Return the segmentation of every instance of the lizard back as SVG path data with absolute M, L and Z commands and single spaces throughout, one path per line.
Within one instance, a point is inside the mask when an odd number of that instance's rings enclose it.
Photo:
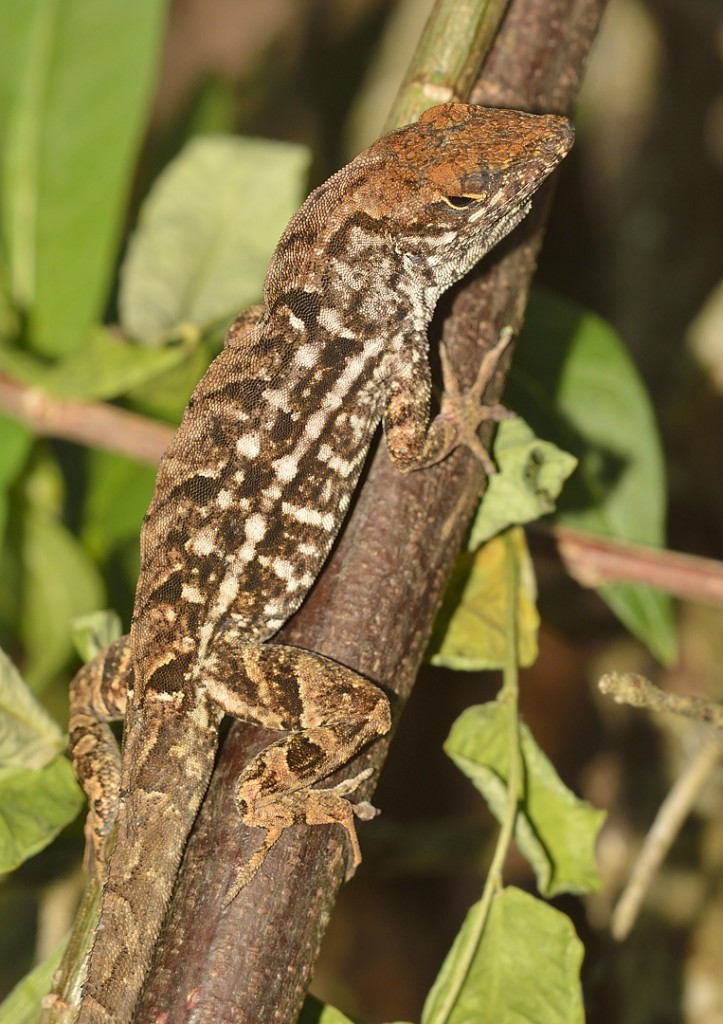
M 301 603 L 317 577 L 346 513 L 377 424 L 383 417 L 389 453 L 400 470 L 421 468 L 446 455 L 449 423 L 429 422 L 430 381 L 427 329 L 440 293 L 459 279 L 525 216 L 532 193 L 568 151 L 573 133 L 565 118 L 449 104 L 427 111 L 419 121 L 382 138 L 311 195 L 280 239 L 266 278 L 262 318 L 247 333 L 232 327 L 226 345 L 195 390 L 178 430 L 160 464 L 156 489 L 141 532 L 141 567 L 130 637 L 133 681 L 124 737 L 117 833 L 78 1020 L 82 1024 L 129 1024 L 144 982 L 190 830 L 211 775 L 223 710 L 291 734 L 256 757 L 240 779 L 238 801 L 245 820 L 267 830 L 266 848 L 294 822 L 341 823 L 351 842 L 354 866 L 360 860 L 348 798 L 313 786 L 390 726 L 388 701 L 374 684 L 315 655 L 266 643 Z

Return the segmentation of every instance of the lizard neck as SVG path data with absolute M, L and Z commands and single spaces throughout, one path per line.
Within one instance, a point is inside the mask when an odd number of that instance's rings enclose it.
M 332 342 L 370 339 L 406 325 L 406 330 L 424 329 L 431 319 L 439 295 L 451 282 L 436 255 L 437 247 L 427 231 L 421 232 L 414 245 L 400 247 L 393 207 L 383 201 L 379 181 L 384 179 L 387 171 L 383 160 L 375 159 L 347 167 L 316 189 L 291 221 L 280 240 L 266 276 L 264 292 L 266 309 L 276 328 L 291 326 L 290 339 L 304 327 L 312 337 L 320 327 Z M 337 202 L 341 182 L 346 194 L 363 191 L 369 198 L 361 207 Z
M 276 259 L 268 275 L 265 295 L 269 326 L 274 333 L 285 333 L 293 348 L 306 341 L 351 347 L 349 343 L 364 343 L 392 329 L 427 325 L 430 320 L 440 291 L 431 266 L 424 258 L 400 254 L 387 233 L 386 222 L 356 211 L 341 223 L 313 238 L 300 238 L 296 232 L 278 247 L 281 266 L 291 259 L 296 273 L 285 276 Z

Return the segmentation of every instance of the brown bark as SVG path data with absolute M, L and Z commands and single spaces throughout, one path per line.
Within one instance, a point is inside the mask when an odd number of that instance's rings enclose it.
M 295 828 L 286 832 L 254 880 L 227 908 L 222 901 L 236 868 L 258 844 L 260 835 L 238 823 L 233 784 L 249 757 L 269 739 L 258 730 L 236 723 L 225 743 L 215 777 L 188 848 L 184 869 L 137 1020 L 146 1024 L 157 1021 L 252 1024 L 295 1021 L 344 870 L 343 837 L 337 828 Z M 413 683 L 446 582 L 482 489 L 482 471 L 467 451 L 458 451 L 434 469 L 402 477 L 392 468 L 382 444 L 376 453 L 350 519 L 323 576 L 297 616 L 283 629 L 283 641 L 321 652 L 386 686 L 397 717 Z M 574 106 L 585 62 L 605 0 L 514 0 L 473 95 L 474 102 L 569 114 Z M 542 235 L 548 202 L 540 195 L 531 216 L 445 304 L 444 336 L 462 376 L 470 383 L 483 353 L 507 323 L 519 329 Z M 352 774 L 370 764 L 378 774 L 387 752 L 388 740 L 366 751 L 344 774 Z M 495 402 L 503 387 L 501 371 L 486 398 Z M 372 785 L 358 796 L 368 798 Z

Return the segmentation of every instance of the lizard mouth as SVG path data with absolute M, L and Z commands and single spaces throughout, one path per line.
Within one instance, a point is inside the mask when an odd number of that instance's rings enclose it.
M 493 248 L 497 243 L 514 229 L 525 217 L 530 211 L 532 204 L 531 200 L 528 200 L 519 206 L 514 207 L 492 224 L 488 232 L 485 233 L 484 241 L 486 250 Z

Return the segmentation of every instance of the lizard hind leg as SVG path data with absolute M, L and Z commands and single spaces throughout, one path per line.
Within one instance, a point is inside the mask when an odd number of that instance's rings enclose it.
M 348 797 L 371 772 L 365 771 L 330 788 L 311 788 L 353 758 L 368 742 L 387 733 L 391 724 L 389 703 L 382 690 L 356 673 L 321 656 L 295 648 L 278 645 L 250 645 L 239 647 L 224 644 L 224 650 L 215 651 L 213 678 L 207 680 L 208 693 L 228 714 L 287 734 L 261 751 L 247 766 L 238 780 L 237 802 L 245 824 L 266 830 L 262 845 L 241 868 L 226 897 L 227 904 L 249 883 L 282 833 L 294 824 L 320 825 L 339 824 L 344 829 L 349 847 L 347 878 L 351 876 L 361 860 L 353 817 L 368 819 L 376 813 L 368 802 L 352 803 Z
M 121 766 L 119 748 L 107 723 L 122 719 L 125 715 L 128 690 L 133 683 L 129 639 L 123 635 L 77 672 L 70 686 L 70 717 L 69 726 L 71 758 L 76 775 L 89 800 L 89 810 L 85 826 L 87 867 L 103 881 L 107 865 L 107 840 L 117 817 Z

